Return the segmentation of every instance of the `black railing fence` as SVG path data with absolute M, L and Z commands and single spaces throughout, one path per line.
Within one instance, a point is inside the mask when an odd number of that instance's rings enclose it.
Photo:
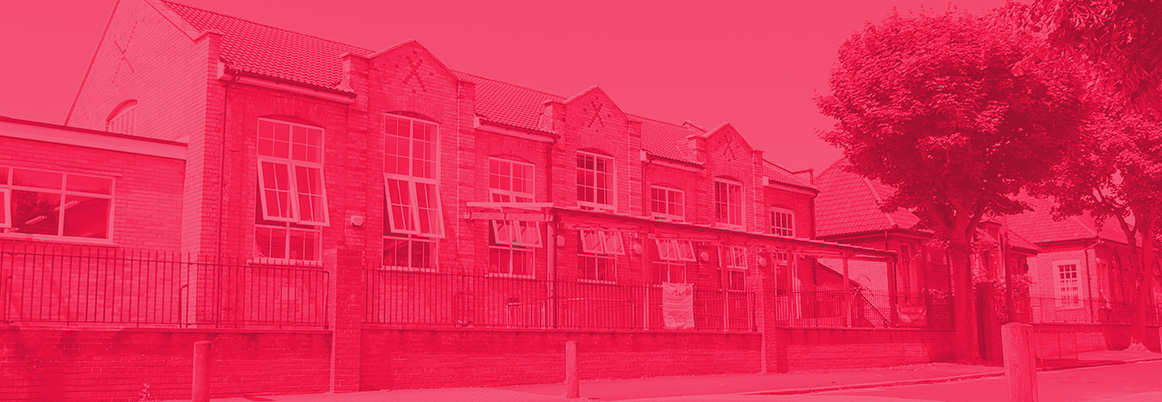
M 479 327 L 484 328 L 649 330 L 678 329 L 673 323 L 667 326 L 661 286 L 577 281 L 552 281 L 523 277 L 459 275 L 433 272 L 369 269 L 364 271 L 366 290 L 364 323 L 417 327 Z M 694 289 L 689 307 L 692 311 L 693 329 L 683 325 L 681 329 L 713 331 L 755 331 L 755 296 L 748 292 Z
M 1130 324 L 1136 305 L 1126 301 L 1117 301 L 1101 298 L 1030 296 L 1029 301 L 1029 321 L 1033 323 L 1058 324 Z M 1159 313 L 1162 312 L 1162 305 L 1145 305 L 1145 318 L 1147 325 L 1157 325 L 1161 322 Z
M 328 275 L 322 268 L 260 265 L 244 261 L 225 262 L 218 259 L 177 253 L 135 250 L 103 246 L 68 245 L 13 241 L 2 241 L 0 245 L 0 323 L 44 323 L 182 326 L 297 326 L 314 327 L 326 325 L 327 287 Z
M 775 305 L 776 311 L 776 322 L 780 325 L 799 327 L 925 328 L 947 329 L 952 327 L 952 298 L 927 295 L 890 296 L 874 294 L 865 290 L 853 289 L 848 291 L 840 290 L 810 290 L 784 291 L 776 295 Z

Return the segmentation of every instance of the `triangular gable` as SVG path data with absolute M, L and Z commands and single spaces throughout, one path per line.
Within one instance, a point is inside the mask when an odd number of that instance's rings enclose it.
M 611 119 L 618 121 L 628 121 L 628 115 L 622 111 L 618 105 L 601 89 L 597 86 L 592 86 L 561 102 L 567 106 L 570 114 L 578 113 L 584 117 L 585 125 L 589 127 L 599 123 L 603 124 L 606 120 Z M 606 105 L 612 106 L 610 109 Z
M 717 154 L 729 160 L 750 160 L 754 150 L 752 146 L 746 140 L 730 123 L 722 123 L 717 127 L 704 134 L 706 141 L 706 147 L 707 153 L 713 155 Z
M 374 60 L 383 56 L 396 53 L 412 51 L 416 55 L 422 56 L 426 63 L 430 63 L 431 67 L 447 78 L 453 80 L 458 80 L 457 74 L 449 68 L 437 57 L 430 50 L 414 39 L 410 39 L 371 54 L 366 57 L 369 59 Z M 411 66 L 400 66 L 400 68 L 408 69 Z

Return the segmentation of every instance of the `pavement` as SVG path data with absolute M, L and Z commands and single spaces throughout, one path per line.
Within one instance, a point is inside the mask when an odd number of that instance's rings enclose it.
M 943 363 L 929 363 L 885 368 L 824 370 L 776 374 L 744 374 L 581 381 L 581 401 L 627 401 L 680 402 L 715 401 L 866 401 L 886 402 L 901 401 L 955 401 L 1004 400 L 1006 396 L 1002 366 Z M 1115 402 L 1162 401 L 1162 355 L 1144 351 L 1099 351 L 1080 354 L 1077 360 L 1049 361 L 1038 376 L 1043 402 L 1065 400 Z M 577 401 L 563 398 L 565 385 L 557 383 L 479 388 L 449 388 L 370 391 L 338 394 L 268 395 L 213 399 L 214 402 L 379 402 L 428 401 L 537 402 Z M 1144 382 L 1155 385 L 1137 388 L 1125 386 L 1124 380 L 1145 374 Z M 1071 391 L 1069 386 L 1104 384 L 1087 393 Z

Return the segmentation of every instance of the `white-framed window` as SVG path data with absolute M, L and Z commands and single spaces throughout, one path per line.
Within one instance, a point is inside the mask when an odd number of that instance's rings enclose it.
M 1110 308 L 1112 299 L 1111 296 L 1112 292 L 1111 285 L 1111 272 L 1107 260 L 1100 258 L 1096 258 L 1096 273 L 1098 278 L 1097 293 L 1099 301 L 1101 307 Z
M 733 180 L 719 178 L 715 180 L 715 221 L 722 225 L 738 228 L 743 227 L 742 188 L 741 183 Z
M 795 237 L 795 225 L 794 212 L 788 209 L 775 207 L 771 209 L 771 213 L 772 233 L 778 236 L 789 237 Z
M 582 280 L 604 282 L 616 282 L 616 256 L 625 254 L 623 238 L 620 232 L 595 230 L 579 230 L 580 243 L 579 264 L 579 278 Z
M 389 221 L 384 233 L 419 235 L 443 238 L 444 232 L 438 180 L 437 124 L 431 122 L 395 115 L 385 115 L 384 131 L 385 137 L 384 170 L 386 208 Z
M 745 291 L 745 275 L 748 268 L 746 248 L 741 246 L 723 246 L 719 248 L 719 281 L 720 289 L 731 291 Z
M 436 238 L 406 234 L 400 235 L 384 235 L 383 266 L 388 269 L 420 271 L 435 271 L 437 267 L 435 254 L 436 250 Z
M 0 232 L 8 235 L 50 239 L 59 238 L 106 241 L 111 239 L 114 192 L 114 178 L 22 168 L 0 167 L 0 218 Z
M 490 197 L 493 202 L 534 202 L 534 164 L 493 157 L 489 161 L 489 187 Z
M 580 151 L 577 156 L 577 203 L 583 209 L 590 209 L 613 210 L 615 203 L 614 180 L 614 161 L 611 157 Z
M 1062 309 L 1081 308 L 1081 293 L 1079 273 L 1079 261 L 1075 260 L 1068 261 L 1057 261 L 1053 262 L 1055 279 L 1055 291 L 1056 307 Z
M 134 99 L 123 103 L 117 107 L 107 120 L 106 125 L 106 131 L 109 132 L 130 135 L 135 135 L 135 118 L 137 102 Z
M 534 261 L 534 249 L 543 246 L 539 222 L 504 220 L 494 220 L 489 222 L 490 227 L 489 240 L 489 274 L 508 276 L 529 277 L 535 276 Z M 534 202 L 534 164 L 493 157 L 489 162 L 489 184 L 490 198 L 492 202 Z
M 684 191 L 667 187 L 655 186 L 651 186 L 651 216 L 669 220 L 680 221 L 684 220 Z
M 696 261 L 692 242 L 686 240 L 668 239 L 655 239 L 656 258 L 653 263 L 654 273 L 652 281 L 656 284 L 667 282 L 672 283 L 689 283 L 687 272 L 687 263 L 691 263 Z
M 267 220 L 312 225 L 325 226 L 329 223 L 323 173 L 323 145 L 324 133 L 321 128 L 268 119 L 258 119 L 257 161 L 262 219 Z
M 257 159 L 258 187 L 255 235 L 255 255 L 261 259 L 306 261 L 319 261 L 321 257 L 321 226 L 329 226 L 329 218 L 323 170 L 324 160 L 324 130 L 318 127 L 272 119 L 260 118 L 258 122 L 257 139 Z
M 260 262 L 273 260 L 292 261 L 321 261 L 321 232 L 320 227 L 283 222 L 263 221 L 260 216 L 256 224 L 255 239 L 255 250 Z

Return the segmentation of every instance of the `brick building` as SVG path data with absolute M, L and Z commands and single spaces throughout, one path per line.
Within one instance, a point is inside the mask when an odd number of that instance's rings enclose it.
M 1031 283 L 1030 295 L 1032 299 L 1031 319 L 1038 321 L 1061 323 L 1128 323 L 1136 274 L 1131 267 L 1135 258 L 1135 248 L 1131 247 L 1123 231 L 1114 220 L 1099 222 L 1087 214 L 1057 220 L 1052 217 L 1053 200 L 1023 195 L 1022 198 L 1033 210 L 1009 218 L 1009 226 L 1026 234 L 1042 251 L 1029 260 Z M 1155 287 L 1152 294 L 1162 294 L 1158 279 L 1162 278 L 1155 261 Z
M 870 315 L 839 294 L 835 304 L 804 299 L 795 279 L 806 277 L 844 293 L 852 282 L 844 270 L 815 263 L 821 257 L 892 265 L 894 253 L 815 240 L 815 190 L 809 178 L 769 162 L 729 123 L 706 129 L 690 123 L 673 124 L 627 113 L 597 86 L 565 98 L 451 69 L 414 40 L 376 52 L 161 0 L 126 0 L 118 3 L 63 127 L 6 119 L 17 130 L 0 133 L 0 171 L 12 175 L 0 183 L 11 217 L 5 216 L 5 248 L 29 244 L 121 255 L 141 248 L 183 254 L 183 261 L 152 264 L 138 271 L 174 273 L 148 282 L 166 291 L 141 291 L 134 282 L 107 278 L 109 288 L 127 287 L 118 300 L 41 274 L 40 280 L 63 289 L 60 304 L 104 311 L 126 300 L 168 312 L 148 323 L 215 332 L 225 324 L 240 328 L 323 327 L 326 333 L 276 334 L 272 345 L 318 345 L 322 335 L 330 363 L 324 391 L 441 385 L 445 378 L 462 385 L 555 379 L 559 371 L 543 364 L 512 372 L 531 358 L 503 345 L 553 351 L 564 338 L 591 339 L 611 357 L 639 363 L 630 370 L 612 366 L 592 376 L 682 374 L 786 370 L 788 360 L 819 358 L 801 338 L 784 339 L 775 326 L 826 317 L 828 325 L 857 326 Z M 20 176 L 53 183 L 59 220 L 53 234 L 22 206 L 31 190 Z M 18 325 L 28 320 L 140 325 L 139 314 L 116 320 L 5 313 L 5 321 Z M 915 333 L 898 339 L 924 345 L 915 356 L 889 356 L 895 362 L 929 361 L 946 333 Z M 424 374 L 446 369 L 435 356 L 457 356 L 445 365 L 481 358 L 477 368 L 439 377 Z M 98 209 L 90 222 L 107 224 L 105 232 L 72 226 L 73 215 Z M 31 273 L 60 262 L 40 253 L 31 264 L 5 264 Z M 687 313 L 666 307 L 664 297 L 686 294 Z M 308 390 L 318 390 L 318 372 L 303 368 Z M 72 197 L 88 197 L 90 207 L 71 207 Z M 72 189 L 74 177 L 98 190 Z M 86 137 L 88 142 L 58 140 L 54 137 Z M 883 364 L 872 352 L 866 365 Z

